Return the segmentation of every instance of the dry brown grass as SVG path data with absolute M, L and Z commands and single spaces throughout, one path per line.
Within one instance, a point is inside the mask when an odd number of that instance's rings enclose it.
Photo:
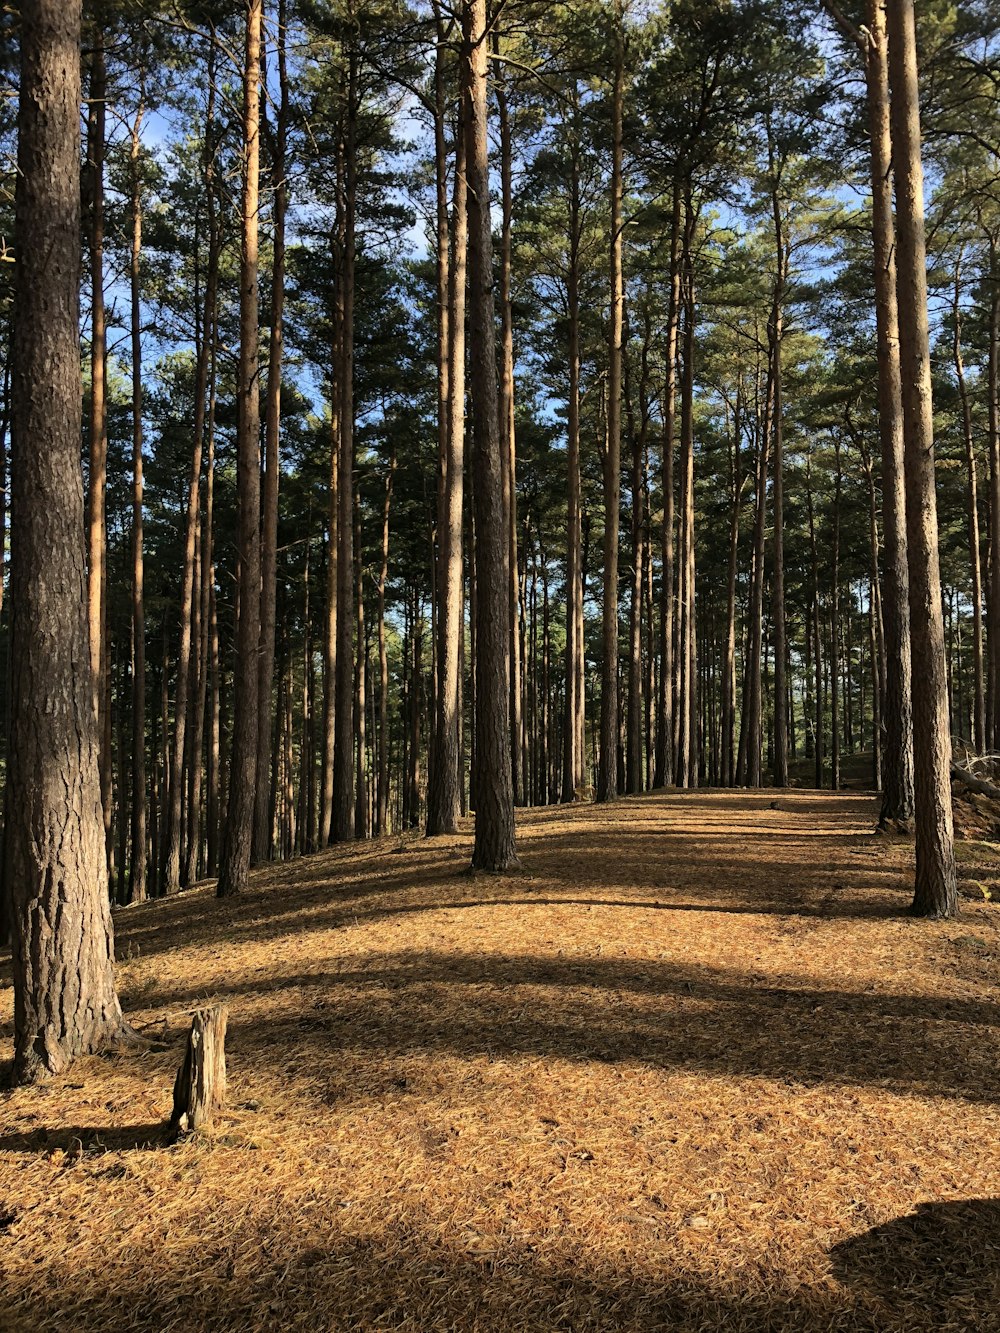
M 68 1078 L 0 1100 L 0 1327 L 5 1329 L 445 1330 L 1000 1330 L 999 908 L 971 902 L 959 923 L 921 924 L 905 919 L 909 849 L 870 837 L 876 804 L 865 795 L 771 794 L 690 793 L 526 814 L 519 819 L 525 874 L 513 878 L 468 877 L 469 834 L 429 843 L 413 836 L 329 852 L 259 874 L 244 899 L 218 903 L 209 886 L 118 915 L 121 990 L 135 1024 L 167 1048 L 83 1063 Z M 216 996 L 230 1004 L 230 1110 L 210 1133 L 168 1148 L 161 1135 L 190 1008 Z

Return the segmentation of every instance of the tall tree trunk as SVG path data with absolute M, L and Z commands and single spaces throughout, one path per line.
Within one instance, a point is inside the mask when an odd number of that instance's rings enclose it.
M 772 490 L 773 532 L 772 622 L 773 626 L 774 663 L 773 784 L 779 788 L 788 786 L 787 680 L 786 675 L 787 649 L 785 619 L 784 552 L 782 359 L 783 313 L 788 260 L 778 188 L 776 183 L 772 193 L 772 212 L 777 263 L 769 335 L 771 347 L 773 388 L 773 486 Z M 772 179 L 774 170 L 772 157 Z
M 844 619 L 845 654 L 844 663 L 844 699 L 845 703 L 844 730 L 845 749 L 849 755 L 853 755 L 855 750 L 854 733 L 853 668 L 853 596 L 851 584 L 848 580 L 847 591 L 847 613 Z
M 197 832 L 201 820 L 206 721 L 210 708 L 211 691 L 218 687 L 213 681 L 217 663 L 213 664 L 213 652 L 217 657 L 217 643 L 213 650 L 213 635 L 217 639 L 213 603 L 215 579 L 214 548 L 215 421 L 216 415 L 218 331 L 218 303 L 216 299 L 206 334 L 210 339 L 207 418 L 206 425 L 207 449 L 205 469 L 204 506 L 201 524 L 200 585 L 198 592 L 200 632 L 196 698 L 193 715 L 191 752 L 194 757 L 190 775 L 190 825 Z M 213 812 L 214 783 L 217 779 L 217 754 L 212 736 L 212 727 L 217 725 L 217 717 L 210 717 L 208 754 L 204 774 L 208 797 L 205 819 L 205 849 L 208 854 L 207 873 L 214 874 L 215 860 L 211 852 L 216 835 L 217 801 Z M 202 838 L 193 836 L 189 838 L 184 875 L 185 883 L 191 883 L 198 877 L 203 847 Z M 213 206 L 210 225 L 216 225 Z
M 6 559 L 6 545 L 8 504 L 9 498 L 7 489 L 8 467 L 8 456 L 7 441 L 10 424 L 11 400 L 11 356 L 9 346 L 5 351 L 2 387 L 0 387 L 0 474 L 4 480 L 0 488 L 0 610 L 3 605 L 4 570 Z M 7 710 L 5 706 L 3 722 L 3 735 L 7 732 Z
M 378 588 L 379 716 L 377 746 L 377 779 L 376 834 L 381 836 L 389 832 L 389 762 L 388 711 L 389 677 L 385 614 L 385 597 L 388 568 L 390 511 L 394 473 L 396 465 L 396 454 L 393 448 L 386 480 L 382 527 L 381 559 Z
M 552 691 L 551 668 L 552 661 L 551 646 L 551 605 L 549 575 L 549 567 L 539 540 L 543 593 L 542 621 L 541 746 L 539 765 L 542 788 L 541 800 L 545 804 L 550 804 L 558 800 L 558 760 L 553 735 L 556 713 Z
M 962 411 L 967 477 L 967 519 L 973 618 L 973 660 L 974 682 L 973 717 L 973 740 L 977 753 L 984 753 L 986 740 L 982 612 L 982 588 L 978 504 L 978 482 L 971 409 L 965 377 L 961 343 L 960 262 L 956 263 L 954 305 L 953 358 Z
M 823 2 L 848 39 L 858 45 L 865 67 L 873 214 L 872 230 L 878 364 L 878 394 L 882 468 L 882 500 L 884 543 L 882 607 L 886 654 L 894 669 L 887 673 L 883 710 L 884 747 L 883 762 L 883 798 L 879 822 L 882 828 L 894 823 L 908 828 L 913 816 L 913 758 L 911 680 L 912 673 L 907 568 L 903 424 L 900 372 L 899 322 L 896 285 L 896 246 L 892 202 L 892 145 L 885 0 L 866 0 L 866 27 L 857 29 L 831 0 Z
M 340 407 L 337 633 L 336 672 L 336 732 L 334 756 L 332 833 L 333 841 L 350 840 L 354 835 L 354 720 L 355 556 L 353 544 L 354 443 L 354 293 L 357 154 L 356 150 L 357 54 L 352 48 L 348 54 L 344 164 L 344 244 L 343 248 Z
M 234 713 L 227 823 L 217 892 L 220 897 L 242 892 L 247 886 L 252 844 L 257 751 L 259 676 L 257 659 L 260 636 L 260 415 L 258 365 L 258 243 L 260 50 L 263 0 L 247 0 L 243 127 L 242 247 L 240 277 L 240 347 L 238 377 L 239 411 L 237 445 L 239 572 L 239 605 L 234 686 Z
M 612 165 L 611 181 L 610 256 L 610 311 L 608 360 L 607 443 L 604 464 L 604 577 L 603 586 L 600 762 L 597 796 L 600 801 L 614 800 L 618 793 L 619 696 L 618 685 L 618 552 L 619 538 L 622 362 L 624 300 L 622 199 L 623 195 L 624 34 L 620 0 L 614 0 L 614 68 L 611 101 Z
M 807 454 L 806 486 L 812 584 L 811 594 L 812 612 L 812 623 L 811 628 L 814 652 L 814 708 L 813 719 L 815 774 L 815 786 L 818 790 L 823 784 L 823 753 L 824 747 L 823 724 L 823 664 L 819 586 L 819 563 L 811 473 L 811 454 Z
M 276 583 L 280 462 L 280 433 L 285 277 L 285 218 L 287 203 L 286 152 L 289 99 L 286 54 L 287 2 L 279 0 L 276 39 L 279 87 L 279 98 L 273 141 L 271 168 L 273 180 L 273 253 L 271 283 L 271 305 L 266 402 L 261 561 L 261 630 L 259 672 L 257 774 L 255 798 L 253 860 L 256 864 L 268 860 L 272 853 L 273 824 L 272 797 L 272 704 L 276 627 Z
M 206 767 L 206 869 L 209 876 L 218 872 L 221 833 L 220 812 L 223 802 L 222 786 L 221 675 L 219 633 L 214 577 L 209 589 L 210 609 L 209 640 L 209 719 Z
M 448 205 L 448 180 L 446 64 L 449 56 L 449 30 L 438 0 L 434 0 L 432 11 L 437 39 L 434 58 L 433 107 L 436 237 L 435 254 L 436 299 L 435 304 L 436 326 L 437 430 L 436 525 L 432 531 L 432 711 L 428 752 L 428 783 L 427 822 L 428 836 L 437 821 L 436 803 L 438 779 L 437 751 L 439 723 L 442 701 L 440 623 L 436 608 L 443 596 L 445 546 L 447 542 L 445 500 L 447 488 L 449 424 L 449 360 L 450 304 L 449 300 L 450 236 Z M 458 146 L 463 137 L 459 127 L 456 131 L 455 180 L 458 184 Z
M 841 624 L 840 617 L 840 545 L 842 482 L 841 449 L 840 441 L 838 436 L 835 440 L 835 484 L 833 510 L 833 520 L 830 619 L 831 627 L 830 677 L 831 721 L 831 788 L 836 791 L 840 788 L 840 755 L 841 749 L 840 688 L 841 684 L 840 653 Z
M 470 513 L 467 528 L 467 553 L 466 557 L 469 612 L 469 643 L 470 667 L 468 680 L 471 718 L 470 754 L 468 792 L 469 808 L 474 811 L 476 804 L 476 776 L 478 769 L 475 722 L 477 706 L 476 672 L 477 646 L 478 600 L 476 577 L 476 531 L 475 472 L 470 468 L 469 479 L 470 502 L 469 507 Z
M 185 884 L 192 884 L 196 880 L 201 848 L 201 813 L 192 798 L 195 793 L 195 773 L 201 771 L 201 750 L 194 744 L 200 733 L 197 711 L 201 695 L 201 527 L 200 514 L 195 534 L 195 572 L 191 604 L 191 663 L 188 668 L 188 720 L 184 759 L 184 805 L 183 836 L 181 840 L 181 856 Z
M 679 605 L 680 617 L 678 692 L 678 754 L 676 780 L 680 787 L 697 787 L 699 780 L 699 717 L 697 675 L 696 578 L 694 478 L 694 373 L 696 313 L 692 249 L 696 215 L 689 189 L 685 201 L 685 220 L 683 250 L 683 294 L 684 316 L 683 376 L 681 386 L 681 484 Z
M 113 863 L 111 836 L 112 806 L 112 779 L 110 743 L 110 705 L 107 609 L 107 529 L 106 510 L 108 438 L 106 396 L 106 322 L 104 288 L 104 235 L 105 231 L 104 176 L 106 145 L 106 64 L 103 25 L 99 14 L 95 23 L 88 105 L 87 163 L 89 176 L 91 293 L 91 390 L 89 432 L 89 477 L 87 515 L 88 578 L 87 597 L 91 668 L 99 726 L 101 797 L 109 866 Z
M 88 572 L 84 558 L 84 508 L 80 453 L 82 396 L 79 329 L 80 231 L 79 150 L 81 10 L 78 0 L 29 0 L 22 5 L 15 222 L 15 302 L 18 313 L 12 346 L 11 667 L 11 716 L 4 877 L 11 895 L 15 1082 L 28 1082 L 63 1071 L 75 1057 L 95 1051 L 122 1033 L 123 1023 L 113 978 L 113 941 L 99 763 L 100 740 L 88 636 Z
M 508 515 L 505 508 L 503 475 L 508 463 L 503 451 L 497 391 L 488 151 L 487 83 L 489 65 L 486 0 L 462 0 L 462 80 L 465 115 L 469 201 L 469 284 L 470 380 L 472 395 L 476 590 L 476 817 L 472 864 L 475 869 L 503 872 L 516 864 L 510 736 L 510 666 L 509 591 L 511 578 Z
M 130 879 L 128 849 L 130 830 L 131 756 L 131 745 L 126 742 L 125 735 L 126 725 L 125 708 L 120 702 L 116 720 L 116 748 L 118 771 L 117 846 L 116 862 L 119 869 L 118 885 L 110 884 L 110 893 L 112 900 L 120 904 L 126 903 Z M 131 654 L 131 634 L 129 634 L 128 649 L 126 653 L 119 648 L 118 694 L 119 702 L 124 700 L 126 692 L 126 682 L 133 665 Z
M 864 42 L 873 206 L 873 244 L 879 377 L 878 382 L 879 418 L 882 455 L 882 500 L 884 555 L 882 607 L 887 658 L 894 666 L 886 675 L 884 714 L 883 801 L 879 823 L 908 825 L 913 816 L 913 749 L 911 689 L 911 658 L 904 475 L 904 449 L 900 370 L 899 319 L 896 288 L 896 243 L 892 204 L 892 160 L 886 30 L 884 0 L 867 0 L 867 34 Z
M 989 454 L 989 467 L 988 624 L 987 742 L 990 748 L 996 749 L 1000 743 L 1000 625 L 1000 256 L 995 231 L 988 235 L 990 305 L 987 381 Z
M 879 569 L 879 541 L 877 517 L 877 500 L 874 473 L 871 457 L 863 442 L 859 441 L 869 500 L 869 633 L 872 668 L 872 770 L 875 790 L 882 791 L 882 713 L 886 687 L 886 660 L 878 577 Z M 864 712 L 862 696 L 862 728 Z
M 570 146 L 571 158 L 568 204 L 569 249 L 566 285 L 568 326 L 567 459 L 567 523 L 565 705 L 563 746 L 562 801 L 572 802 L 585 781 L 585 760 L 583 740 L 584 700 L 584 677 L 583 610 L 581 564 L 580 366 L 580 270 L 581 216 L 577 94 L 574 83 L 574 120 Z
M 315 799 L 313 701 L 315 696 L 310 609 L 311 581 L 311 511 L 306 531 L 303 578 L 303 614 L 301 737 L 300 768 L 300 833 L 302 850 L 309 854 L 317 849 L 318 824 Z
M 503 64 L 496 61 L 495 85 L 500 153 L 501 215 L 499 300 L 501 319 L 500 405 L 501 446 L 505 453 L 504 501 L 508 519 L 510 586 L 511 666 L 510 672 L 512 773 L 515 804 L 529 804 L 526 728 L 523 707 L 524 675 L 522 633 L 523 606 L 520 591 L 517 527 L 516 452 L 512 296 L 512 138 Z M 493 32 L 494 53 L 499 55 L 499 33 L 494 25 Z
M 210 331 L 214 318 L 218 278 L 219 248 L 217 227 L 212 209 L 215 102 L 215 80 L 210 77 L 204 136 L 203 169 L 210 212 L 209 256 L 203 310 L 200 314 L 200 333 L 195 378 L 193 445 L 187 495 L 180 615 L 180 646 L 178 655 L 174 715 L 174 733 L 165 836 L 165 892 L 177 892 L 182 885 L 182 845 L 181 832 L 184 766 L 189 706 L 192 632 L 194 619 L 195 559 L 199 525 L 199 502 L 206 415 L 208 376 L 211 341 Z
M 406 802 L 404 824 L 408 827 L 418 827 L 420 820 L 420 785 L 421 725 L 423 682 L 423 601 L 415 589 L 412 595 L 412 607 L 409 636 L 407 641 L 409 676 L 408 688 L 406 693 L 407 711 Z
M 339 145 L 336 169 L 338 178 L 336 218 L 331 235 L 331 249 L 334 261 L 336 292 L 332 313 L 334 324 L 331 351 L 332 370 L 330 382 L 331 429 L 328 473 L 327 554 L 327 575 L 323 641 L 324 651 L 324 687 L 320 806 L 320 838 L 324 845 L 332 840 L 336 727 L 337 637 L 338 576 L 339 572 L 338 552 L 341 391 L 342 286 L 342 273 L 338 271 L 339 259 L 343 252 L 343 217 L 342 190 L 339 180 L 343 170 L 343 151 Z
M 876 599 L 877 584 L 873 576 L 869 582 L 869 648 L 872 666 L 872 777 L 874 788 L 879 792 L 882 787 L 882 749 L 881 722 L 882 700 L 884 696 L 884 671 L 879 663 Z
M 896 194 L 897 287 L 905 458 L 910 620 L 911 626 L 916 855 L 914 914 L 938 918 L 954 916 L 958 909 L 950 780 L 951 755 L 940 582 L 934 460 L 919 102 L 913 0 L 887 0 L 892 136 Z
M 680 236 L 683 197 L 681 183 L 678 177 L 674 182 L 670 242 L 670 281 L 664 375 L 662 463 L 661 476 L 663 511 L 661 538 L 660 689 L 654 782 L 656 786 L 668 785 L 674 781 L 674 613 L 674 499 L 673 466 L 676 408 L 676 370 L 678 331 L 681 305 Z
M 296 831 L 294 777 L 293 735 L 291 661 L 288 643 L 288 630 L 286 622 L 283 626 L 283 659 L 281 673 L 279 677 L 280 715 L 282 722 L 282 776 L 281 780 L 282 842 L 282 859 L 290 859 L 295 855 Z
M 143 533 L 143 407 L 140 264 L 142 235 L 141 128 L 145 107 L 144 86 L 132 128 L 130 158 L 132 195 L 132 242 L 130 256 L 130 320 L 132 371 L 132 452 L 133 477 L 132 498 L 131 604 L 133 651 L 131 705 L 132 725 L 131 857 L 129 865 L 128 902 L 141 902 L 147 898 L 147 805 L 145 749 L 145 643 Z
M 884 560 L 882 604 L 887 657 L 894 667 L 887 673 L 884 712 L 883 799 L 880 822 L 908 825 L 913 818 L 914 765 L 911 684 L 912 675 L 903 426 L 898 302 L 896 288 L 896 239 L 892 208 L 892 158 L 885 12 L 882 0 L 867 0 L 868 32 L 866 71 L 873 199 L 873 235 L 879 374 L 879 412 L 882 453 L 882 496 Z
M 456 141 L 451 266 L 447 265 L 448 236 L 447 201 L 438 201 L 444 212 L 443 227 L 439 217 L 439 246 L 444 246 L 444 272 L 439 283 L 439 299 L 443 300 L 440 336 L 441 376 L 447 387 L 445 410 L 439 426 L 440 474 L 438 520 L 438 686 L 436 694 L 433 766 L 428 775 L 427 836 L 456 832 L 461 809 L 460 739 L 459 734 L 460 656 L 462 632 L 463 520 L 464 475 L 466 273 L 468 238 L 468 198 L 464 128 L 460 114 Z
M 654 777 L 657 695 L 656 660 L 656 619 L 654 609 L 654 564 L 652 552 L 652 539 L 650 467 L 648 443 L 644 462 L 645 486 L 644 506 L 646 517 L 644 533 L 644 559 L 645 575 L 644 602 L 646 655 L 645 662 L 645 701 L 646 705 L 645 728 L 645 785 L 647 790 L 652 789 Z
M 772 434 L 774 378 L 774 362 L 769 358 L 763 416 L 760 422 L 757 466 L 748 644 L 743 707 L 746 718 L 746 780 L 748 786 L 757 787 L 761 784 L 762 719 L 763 711 L 761 665 L 763 633 L 764 567 L 768 475 Z
M 673 439 L 675 435 L 677 380 L 677 331 L 680 319 L 680 244 L 681 184 L 678 178 L 673 185 L 673 206 L 671 216 L 671 285 L 667 307 L 667 348 L 665 352 L 663 401 L 663 459 L 661 463 L 660 482 L 663 493 L 663 523 L 660 530 L 661 587 L 660 596 L 660 705 L 657 709 L 656 762 L 653 784 L 667 787 L 673 780 L 673 675 L 673 635 L 675 628 L 673 617 Z
M 636 794 L 643 790 L 643 735 L 644 713 L 642 661 L 642 608 L 644 577 L 645 493 L 645 460 L 650 413 L 648 397 L 649 375 L 649 353 L 652 334 L 651 316 L 647 305 L 643 312 L 644 327 L 638 393 L 640 414 L 638 431 L 632 428 L 632 451 L 630 484 L 632 513 L 631 540 L 633 561 L 630 607 L 626 764 L 626 786 L 629 793 Z
M 218 313 L 216 309 L 212 327 L 212 354 L 210 379 L 208 429 L 202 563 L 203 586 L 201 592 L 205 634 L 203 670 L 204 688 L 206 693 L 207 735 L 205 777 L 206 873 L 211 876 L 217 872 L 218 864 L 219 821 L 220 735 L 221 722 L 219 699 L 219 642 L 215 594 L 214 530 L 215 433 L 218 344 Z
M 369 836 L 368 815 L 368 784 L 366 718 L 367 713 L 366 692 L 366 639 L 364 613 L 364 581 L 363 562 L 361 558 L 361 519 L 359 498 L 356 491 L 354 506 L 354 546 L 357 553 L 356 596 L 357 649 L 355 668 L 355 691 L 354 708 L 356 724 L 356 747 L 355 837 L 364 839 Z
M 743 488 L 741 467 L 742 395 L 738 386 L 733 413 L 731 457 L 731 503 L 727 589 L 726 634 L 723 659 L 721 720 L 722 726 L 721 785 L 730 786 L 735 782 L 734 730 L 735 710 L 735 645 L 736 589 L 738 569 L 740 516 Z

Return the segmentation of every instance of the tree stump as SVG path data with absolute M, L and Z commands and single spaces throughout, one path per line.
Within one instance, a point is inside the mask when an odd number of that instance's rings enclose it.
M 170 1130 L 177 1135 L 205 1127 L 225 1103 L 226 1089 L 225 1042 L 228 1013 L 226 1005 L 195 1011 L 183 1062 L 176 1076 Z

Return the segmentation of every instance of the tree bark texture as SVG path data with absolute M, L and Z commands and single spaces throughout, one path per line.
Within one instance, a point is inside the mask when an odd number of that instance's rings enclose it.
M 503 472 L 507 464 L 502 449 L 496 374 L 496 349 L 488 152 L 487 83 L 489 65 L 486 0 L 464 0 L 462 8 L 462 72 L 469 200 L 469 303 L 470 381 L 472 404 L 476 591 L 476 817 L 472 864 L 475 869 L 501 872 L 516 865 L 510 735 L 509 524 L 504 502 Z
M 620 4 L 614 4 L 614 66 L 611 109 L 612 154 L 610 240 L 610 312 L 608 356 L 607 442 L 604 463 L 604 563 L 600 737 L 600 762 L 597 793 L 599 801 L 612 801 L 618 794 L 619 686 L 618 554 L 619 539 L 622 367 L 624 300 L 622 207 L 623 189 L 624 42 Z
M 240 342 L 238 380 L 239 404 L 237 455 L 239 570 L 239 601 L 234 688 L 234 712 L 227 821 L 218 886 L 219 897 L 242 892 L 247 886 L 252 846 L 257 753 L 260 613 L 260 413 L 258 367 L 258 243 L 260 50 L 263 0 L 248 0 L 245 50 L 243 132 L 242 249 L 240 275 Z
M 79 150 L 81 8 L 78 0 L 29 0 L 22 7 L 18 166 L 15 227 L 18 260 L 14 274 L 17 317 L 13 343 L 13 397 L 11 543 L 11 713 L 4 871 L 12 902 L 15 1080 L 28 1081 L 63 1071 L 75 1057 L 94 1051 L 121 1033 L 123 1025 L 113 977 L 113 942 L 99 765 L 100 740 L 89 639 L 81 457 L 81 388 L 79 329 L 80 235 Z
M 954 917 L 958 909 L 950 778 L 951 744 L 939 562 L 928 319 L 920 117 L 913 0 L 887 0 L 892 133 L 896 199 L 897 289 L 899 316 L 911 637 L 916 863 L 914 914 L 931 917 Z

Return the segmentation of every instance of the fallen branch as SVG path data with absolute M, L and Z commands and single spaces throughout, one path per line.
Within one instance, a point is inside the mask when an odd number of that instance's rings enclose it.
M 951 775 L 971 790 L 995 800 L 1000 801 L 1000 787 L 976 776 L 958 764 L 951 762 Z

